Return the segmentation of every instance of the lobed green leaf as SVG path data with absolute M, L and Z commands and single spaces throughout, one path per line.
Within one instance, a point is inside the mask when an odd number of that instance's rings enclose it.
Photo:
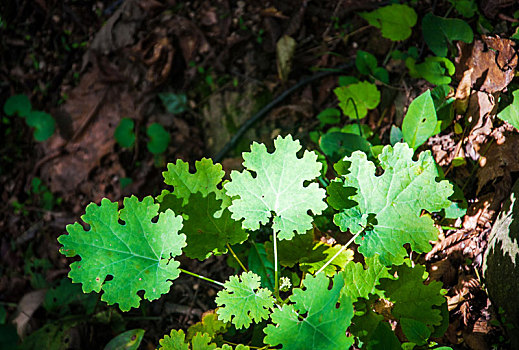
M 230 322 L 234 324 L 237 329 L 244 328 L 248 328 L 252 322 L 258 323 L 264 319 L 269 319 L 270 311 L 274 304 L 274 299 L 271 292 L 268 289 L 260 288 L 260 277 L 252 272 L 245 272 L 238 276 L 230 276 L 229 281 L 225 282 L 225 289 L 219 292 L 215 301 L 219 307 L 217 313 L 220 319 L 225 322 Z
M 283 305 L 281 309 L 275 309 L 271 316 L 274 325 L 268 325 L 264 330 L 266 335 L 264 342 L 272 346 L 282 344 L 282 348 L 286 350 L 297 349 L 318 349 L 323 350 L 348 349 L 353 343 L 353 337 L 346 336 L 346 331 L 350 324 L 353 316 L 353 306 L 350 298 L 340 293 L 345 281 L 338 275 L 334 276 L 332 288 L 329 289 L 330 280 L 323 274 L 315 276 L 307 275 L 303 282 L 305 289 L 295 289 L 289 299 L 293 304 Z
M 99 206 L 93 203 L 88 205 L 82 219 L 91 228 L 86 230 L 78 223 L 67 226 L 68 235 L 62 235 L 57 239 L 63 246 L 60 251 L 68 257 L 79 255 L 81 260 L 71 264 L 69 276 L 74 283 L 82 283 L 84 293 L 104 291 L 101 299 L 110 304 L 118 303 L 121 310 L 126 311 L 133 307 L 138 307 L 141 299 L 137 293 L 144 289 L 144 299 L 153 300 L 168 292 L 173 280 L 179 276 L 178 263 L 170 258 L 180 255 L 185 244 L 186 236 L 178 233 L 182 226 L 182 218 L 169 210 L 164 213 L 158 214 L 159 205 L 149 196 L 140 201 L 136 197 L 124 198 L 124 208 L 118 211 L 118 204 L 104 198 Z M 107 276 L 113 276 L 112 280 L 106 281 Z M 151 221 L 158 215 L 157 223 Z M 121 219 L 125 224 L 118 223 Z
M 343 232 L 349 230 L 353 233 L 364 231 L 362 235 L 357 237 L 355 242 L 360 245 L 359 250 L 364 256 L 369 257 L 379 254 L 383 265 L 401 264 L 407 252 L 403 245 L 410 244 L 411 250 L 421 253 L 431 250 L 430 241 L 437 238 L 438 230 L 429 216 L 422 216 L 422 211 L 437 212 L 450 206 L 451 202 L 447 198 L 453 193 L 452 186 L 445 180 L 437 182 L 438 173 L 435 162 L 429 151 L 421 153 L 417 161 L 412 161 L 413 151 L 406 143 L 398 143 L 393 147 L 385 146 L 379 158 L 381 168 L 385 170 L 381 176 L 375 176 L 375 166 L 363 152 L 354 152 L 351 157 L 345 157 L 344 161 L 349 163 L 348 173 L 343 175 L 344 187 L 354 187 L 358 192 L 350 198 L 359 204 L 355 207 L 342 209 L 333 219 Z
M 243 227 L 247 229 L 258 230 L 261 224 L 267 224 L 274 214 L 272 230 L 278 233 L 279 239 L 291 239 L 295 233 L 302 234 L 312 227 L 312 217 L 308 214 L 308 210 L 318 215 L 326 208 L 326 204 L 323 200 L 326 192 L 314 182 L 305 187 L 305 181 L 312 181 L 319 175 L 322 164 L 317 161 L 317 156 L 314 152 L 306 151 L 301 159 L 297 157 L 297 153 L 301 148 L 299 141 L 293 140 L 291 134 L 284 138 L 279 135 L 274 142 L 276 150 L 272 153 L 268 153 L 264 144 L 252 143 L 251 152 L 243 152 L 245 170 L 241 172 L 233 171 L 231 175 L 231 181 L 224 185 L 228 195 L 234 198 L 229 209 L 232 213 L 232 219 L 239 220 L 244 218 Z

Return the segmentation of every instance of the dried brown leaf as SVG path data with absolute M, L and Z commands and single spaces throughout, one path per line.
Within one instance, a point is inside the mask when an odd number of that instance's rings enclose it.
M 498 92 L 503 90 L 510 83 L 514 76 L 518 60 L 514 41 L 497 37 L 483 36 L 481 40 L 476 40 L 470 44 L 458 42 L 458 47 L 460 54 L 456 59 L 456 76 L 459 81 L 463 78 L 462 74 L 466 71 L 472 68 L 471 80 L 473 89 L 490 93 Z
M 519 149 L 519 135 L 514 133 L 507 135 L 504 143 L 500 144 L 494 142 L 491 144 L 485 156 L 480 158 L 479 162 L 480 168 L 477 172 L 478 184 L 477 191 L 479 192 L 487 183 L 505 175 L 510 176 L 510 173 L 519 171 L 519 152 L 516 151 Z
M 464 114 L 466 111 L 468 106 L 472 83 L 471 77 L 474 69 L 472 66 L 471 68 L 467 70 L 463 73 L 463 77 L 458 86 L 455 96 L 456 101 L 455 102 L 455 109 L 458 114 Z

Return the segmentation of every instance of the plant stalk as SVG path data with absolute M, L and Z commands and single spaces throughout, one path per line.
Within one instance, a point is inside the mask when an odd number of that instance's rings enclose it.
M 337 253 L 320 268 L 315 274 L 316 275 L 323 271 L 327 266 L 331 264 L 332 261 L 344 251 L 345 251 L 350 244 L 364 231 L 360 231 L 351 238 Z
M 274 260 L 274 269 L 275 277 L 274 275 L 275 281 L 275 295 L 278 300 L 279 298 L 279 288 L 278 269 L 278 265 L 277 246 L 277 236 L 275 231 L 273 228 L 273 240 Z
M 231 254 L 235 259 L 243 270 L 246 272 L 248 272 L 247 268 L 244 265 L 235 253 L 229 244 L 228 242 L 226 245 L 228 249 L 231 253 Z
M 179 268 L 180 271 L 184 273 L 201 279 L 206 281 L 211 282 L 218 285 L 222 287 L 225 287 L 224 283 L 202 276 L 192 272 Z

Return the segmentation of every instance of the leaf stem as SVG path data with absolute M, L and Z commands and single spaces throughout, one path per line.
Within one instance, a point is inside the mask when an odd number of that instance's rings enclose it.
M 343 246 L 341 248 L 337 253 L 320 268 L 315 274 L 316 275 L 323 271 L 327 266 L 331 264 L 332 261 L 344 251 L 346 250 L 346 248 L 364 231 L 361 231 L 356 234 Z
M 359 131 L 359 136 L 364 137 L 363 135 L 359 117 L 357 107 L 355 102 L 353 98 L 351 97 L 349 97 L 347 101 L 347 105 L 351 100 L 351 102 L 354 108 L 356 116 L 356 119 Z
M 326 188 L 328 185 L 329 184 L 325 178 L 322 177 L 324 176 L 319 176 L 318 179 L 323 186 L 324 187 Z
M 229 243 L 226 244 L 226 245 L 228 249 L 231 253 L 231 254 L 235 259 L 243 270 L 246 272 L 248 272 L 248 270 L 241 261 L 235 253 L 231 247 Z
M 274 271 L 275 277 L 274 275 L 275 283 L 275 295 L 278 300 L 279 300 L 279 288 L 278 269 L 278 265 L 277 246 L 277 236 L 275 231 L 273 228 L 273 240 L 274 260 Z
M 225 287 L 224 283 L 217 281 L 214 280 L 200 275 L 183 269 L 179 268 L 180 271 L 184 273 L 201 279 L 206 281 L 211 282 L 218 285 L 222 287 Z

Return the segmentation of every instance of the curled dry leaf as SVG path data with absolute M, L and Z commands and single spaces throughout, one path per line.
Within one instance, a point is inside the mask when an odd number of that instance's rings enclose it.
M 510 176 L 510 173 L 519 171 L 519 154 L 517 150 L 519 147 L 519 135 L 515 134 L 511 134 L 506 137 L 505 143 L 499 144 L 495 142 L 491 144 L 485 156 L 479 159 L 480 168 L 477 173 L 478 183 L 478 192 L 482 189 L 485 184 L 500 177 L 506 176 Z
M 136 32 L 145 16 L 145 14 L 139 3 L 144 2 L 140 0 L 132 0 L 130 1 L 124 1 L 121 6 L 117 9 L 95 36 L 90 47 L 91 50 L 104 54 L 110 53 L 134 43 L 134 35 Z
M 497 109 L 496 96 L 499 93 L 492 94 L 479 91 L 473 91 L 469 99 L 467 114 L 467 119 L 472 125 L 465 144 L 465 153 L 471 160 L 478 160 L 480 157 L 480 153 L 482 146 L 491 136 L 493 129 L 493 119 Z
M 465 71 L 473 68 L 471 79 L 473 89 L 490 93 L 501 91 L 510 83 L 514 76 L 518 61 L 517 54 L 514 41 L 497 37 L 483 36 L 481 40 L 476 40 L 471 44 L 467 44 L 460 41 L 457 43 L 460 54 L 455 60 L 456 66 L 456 79 L 461 80 Z

